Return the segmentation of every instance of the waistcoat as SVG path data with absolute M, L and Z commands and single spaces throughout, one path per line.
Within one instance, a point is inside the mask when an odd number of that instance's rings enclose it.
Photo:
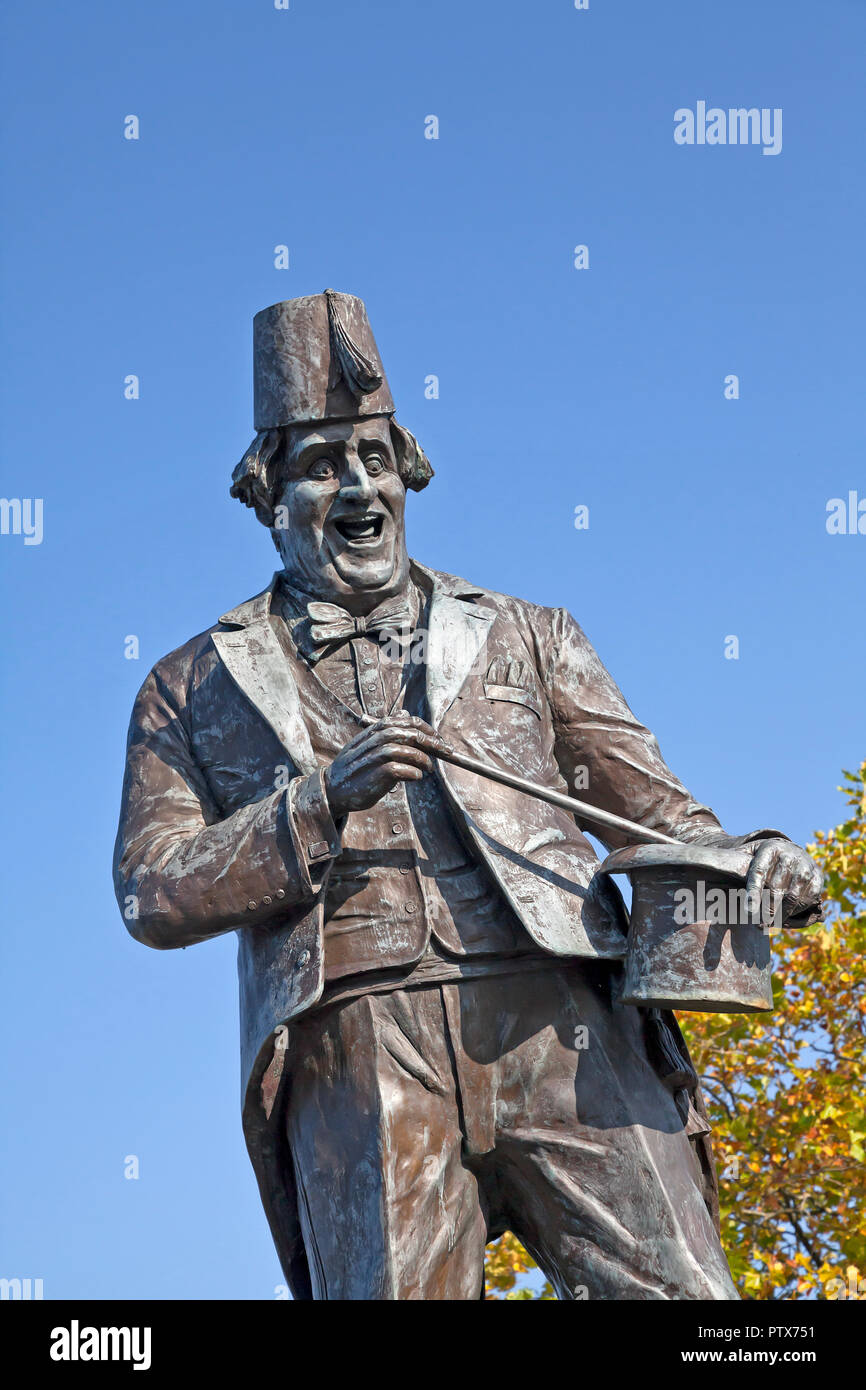
M 372 807 L 347 814 L 342 830 L 342 849 L 329 875 L 324 906 L 325 984 L 356 974 L 408 965 L 420 959 L 432 938 L 448 957 L 512 956 L 535 947 L 483 866 L 464 842 L 437 775 L 429 772 L 418 782 L 398 783 Z M 373 719 L 386 714 L 401 683 L 401 668 L 374 637 L 356 638 L 344 645 L 331 661 L 313 667 L 296 651 L 286 624 L 284 646 L 299 691 L 301 706 L 316 760 L 323 766 L 334 759 L 346 743 L 365 727 L 360 704 Z M 402 697 L 402 708 L 425 719 L 424 665 L 414 666 Z M 353 710 L 330 687 L 332 683 L 345 695 L 354 686 L 361 696 Z

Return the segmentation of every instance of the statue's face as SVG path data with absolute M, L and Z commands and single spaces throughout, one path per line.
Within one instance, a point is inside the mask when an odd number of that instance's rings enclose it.
M 404 529 L 405 488 L 398 473 L 387 417 L 370 417 L 350 421 L 291 426 L 288 432 L 283 491 L 278 500 L 275 533 L 286 573 L 298 588 L 316 598 L 335 602 L 359 614 L 403 588 L 409 568 Z

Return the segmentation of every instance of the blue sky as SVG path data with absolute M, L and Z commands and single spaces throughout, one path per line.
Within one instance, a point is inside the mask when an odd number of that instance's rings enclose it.
M 150 664 L 268 583 L 275 557 L 266 532 L 228 494 L 229 474 L 252 436 L 251 319 L 266 304 L 332 286 L 365 298 L 402 422 L 421 438 L 437 477 L 407 508 L 411 552 L 425 563 L 575 614 L 676 771 L 734 832 L 775 824 L 799 841 L 842 818 L 839 772 L 864 758 L 863 535 L 827 535 L 826 503 L 855 489 L 864 500 L 862 91 L 866 9 L 855 0 L 667 3 L 457 0 L 428 4 L 203 0 L 130 6 L 92 0 L 86 7 L 7 5 L 4 19 L 2 496 L 43 500 L 43 543 L 0 535 L 4 590 L 4 1127 L 2 1276 L 43 1278 L 45 1297 L 272 1298 L 281 1278 L 241 1137 L 234 937 L 171 954 L 148 951 L 125 934 L 109 875 L 129 709 Z M 674 110 L 707 105 L 783 109 L 783 150 L 674 144 Z M 127 115 L 139 116 L 140 139 L 122 138 Z M 589 269 L 573 268 L 575 245 L 589 246 Z M 140 377 L 140 399 L 123 399 L 128 374 Z M 589 506 L 589 530 L 574 529 L 575 506 Z M 126 1155 L 139 1157 L 139 1180 L 124 1179 Z M 739 376 L 740 399 L 724 399 L 727 375 Z M 124 659 L 126 636 L 139 637 L 140 659 Z M 426 116 L 439 117 L 439 140 L 424 139 Z M 290 269 L 274 269 L 274 247 L 285 244 Z M 427 375 L 439 376 L 439 399 L 424 398 Z M 739 637 L 739 660 L 724 659 L 727 636 Z

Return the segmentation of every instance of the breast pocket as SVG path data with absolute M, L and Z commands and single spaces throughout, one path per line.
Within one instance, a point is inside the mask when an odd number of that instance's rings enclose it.
M 524 706 L 533 712 L 540 721 L 542 716 L 541 703 L 534 691 L 529 688 L 492 684 L 484 681 L 483 688 L 486 698 L 492 701 L 505 701 L 515 704 Z
M 542 708 L 539 696 L 534 687 L 530 668 L 527 662 L 496 656 L 492 662 L 482 683 L 484 693 L 487 699 L 493 701 L 501 701 L 527 708 L 540 720 L 542 716 Z

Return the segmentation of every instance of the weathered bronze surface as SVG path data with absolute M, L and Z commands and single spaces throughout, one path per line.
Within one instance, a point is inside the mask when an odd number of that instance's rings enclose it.
M 700 1089 L 672 1011 L 623 999 L 628 914 L 583 831 L 592 829 L 611 851 L 643 838 L 704 850 L 736 851 L 750 890 L 781 893 L 787 915 L 805 923 L 819 914 L 820 878 L 807 855 L 772 829 L 730 836 L 669 770 L 652 735 L 635 717 L 571 615 L 495 592 L 409 560 L 404 529 L 405 490 L 425 488 L 433 472 L 415 437 L 399 424 L 362 301 L 330 291 L 265 309 L 255 320 L 256 437 L 234 472 L 232 490 L 270 531 L 281 560 L 270 586 L 158 663 L 141 688 L 132 716 L 114 871 L 119 902 L 137 904 L 131 934 L 159 950 L 189 945 L 232 930 L 238 935 L 244 1130 L 261 1196 L 295 1298 L 434 1299 L 481 1297 L 485 1241 L 509 1227 L 524 1241 L 564 1299 L 736 1299 L 716 1230 L 715 1177 Z M 612 818 L 604 827 L 566 800 L 575 785 L 586 786 L 586 800 Z M 631 864 L 638 915 L 658 866 Z
M 601 872 L 630 874 L 633 886 L 628 945 L 622 997 L 624 1003 L 684 1011 L 746 1013 L 773 1009 L 769 927 L 747 901 L 745 886 L 752 857 L 741 849 L 637 846 L 613 852 L 603 863 Z

